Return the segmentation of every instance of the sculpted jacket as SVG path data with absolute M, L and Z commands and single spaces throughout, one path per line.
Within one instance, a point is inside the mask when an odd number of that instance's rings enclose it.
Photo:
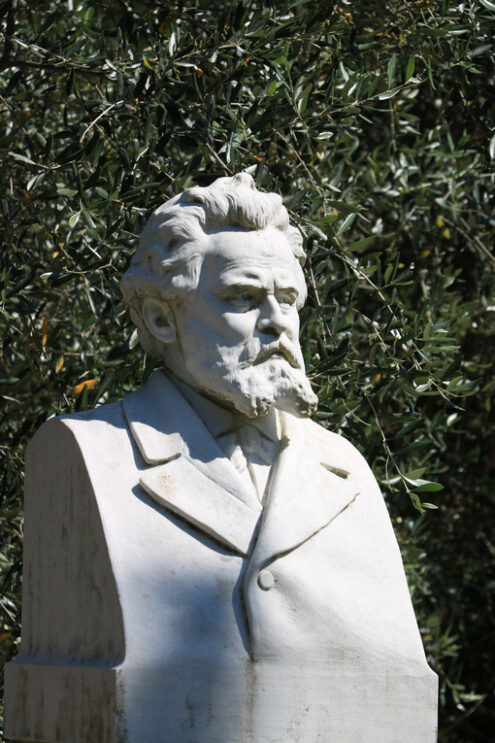
M 363 458 L 349 442 L 310 421 L 280 413 L 281 451 L 271 471 L 267 505 L 263 509 L 189 404 L 162 372 L 156 372 L 142 389 L 111 405 L 46 423 L 31 442 L 27 466 L 23 629 L 21 653 L 6 669 L 6 735 L 24 740 L 75 743 L 369 743 L 433 743 L 436 739 L 436 676 L 427 666 L 395 537 L 378 485 Z

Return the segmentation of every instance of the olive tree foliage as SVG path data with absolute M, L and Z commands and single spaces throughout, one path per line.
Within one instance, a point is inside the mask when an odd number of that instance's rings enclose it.
M 1 340 L 1 439 L 0 636 L 3 662 L 16 653 L 20 628 L 23 454 L 28 439 L 46 418 L 114 400 L 142 383 L 156 364 L 143 356 L 118 287 L 147 216 L 158 204 L 187 187 L 247 169 L 260 188 L 284 194 L 286 206 L 305 237 L 310 295 L 302 316 L 302 342 L 309 374 L 320 399 L 318 422 L 349 437 L 366 456 L 381 483 L 402 551 L 428 660 L 440 677 L 440 740 L 449 743 L 490 741 L 493 724 L 494 572 L 495 537 L 489 515 L 494 499 L 495 435 L 492 416 L 495 319 L 493 236 L 494 232 L 495 85 L 494 50 L 495 3 L 491 0 L 443 1 L 366 0 L 329 3 L 320 0 L 159 3 L 118 0 L 12 0 L 0 3 L 3 39 L 0 64 L 2 237 L 0 274 Z

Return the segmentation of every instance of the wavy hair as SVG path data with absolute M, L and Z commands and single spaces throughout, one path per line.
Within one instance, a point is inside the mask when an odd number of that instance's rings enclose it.
M 288 213 L 279 194 L 259 192 L 252 177 L 246 173 L 240 173 L 232 177 L 219 178 L 207 187 L 192 187 L 164 203 L 153 212 L 141 235 L 138 248 L 120 284 L 124 300 L 130 307 L 131 317 L 137 328 L 141 345 L 149 353 L 163 357 L 163 345 L 149 333 L 142 317 L 142 304 L 145 297 L 152 296 L 172 304 L 197 288 L 205 249 L 202 237 L 224 230 L 262 230 L 270 226 L 280 230 L 284 235 L 292 249 L 295 260 L 302 266 L 305 260 L 301 234 L 298 229 L 290 225 Z M 301 306 L 305 300 L 304 296 L 299 298 Z

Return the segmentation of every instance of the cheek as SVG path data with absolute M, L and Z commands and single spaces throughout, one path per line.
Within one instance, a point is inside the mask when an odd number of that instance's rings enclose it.
M 246 312 L 244 313 L 224 313 L 219 315 L 215 324 L 218 334 L 222 336 L 227 343 L 239 343 L 252 337 L 254 333 L 256 324 L 256 318 L 255 313 Z
M 287 323 L 287 330 L 286 332 L 289 337 L 296 339 L 299 337 L 300 323 L 300 319 L 297 310 L 291 310 L 291 313 Z

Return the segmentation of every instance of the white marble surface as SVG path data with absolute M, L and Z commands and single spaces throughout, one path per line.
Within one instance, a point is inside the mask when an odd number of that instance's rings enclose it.
M 155 372 L 143 388 L 108 406 L 47 422 L 31 441 L 27 464 L 23 634 L 20 654 L 6 672 L 6 735 L 19 740 L 60 743 L 370 743 L 435 743 L 437 678 L 426 663 L 397 544 L 381 493 L 364 459 L 348 441 L 308 420 L 317 403 L 305 375 L 298 339 L 298 311 L 305 298 L 301 243 L 277 196 L 259 194 L 246 174 L 236 180 L 224 179 L 210 189 L 193 189 L 156 210 L 144 232 L 136 260 L 122 283 L 144 345 L 163 357 L 167 372 Z M 270 456 L 261 458 L 243 442 L 262 441 Z M 256 472 L 267 473 L 267 489 L 261 494 Z

